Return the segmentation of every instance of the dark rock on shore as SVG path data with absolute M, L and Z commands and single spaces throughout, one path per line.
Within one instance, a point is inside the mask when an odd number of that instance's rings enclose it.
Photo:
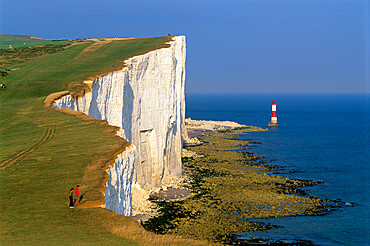
M 174 188 L 170 187 L 166 189 L 168 190 L 161 190 L 158 192 L 154 192 L 149 195 L 149 200 L 154 201 L 167 201 L 182 200 L 190 197 L 192 194 L 191 190 L 184 188 Z

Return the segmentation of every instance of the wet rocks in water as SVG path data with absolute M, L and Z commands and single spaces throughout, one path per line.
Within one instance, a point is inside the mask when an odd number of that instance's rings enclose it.
M 176 202 L 158 202 L 160 215 L 144 223 L 144 227 L 160 233 L 171 233 L 187 237 L 226 244 L 237 243 L 244 243 L 233 236 L 245 232 L 272 228 L 261 223 L 245 220 L 249 218 L 271 218 L 287 216 L 320 215 L 326 214 L 336 208 L 330 200 L 309 196 L 301 187 L 315 185 L 320 182 L 286 178 L 268 173 L 269 171 L 279 168 L 274 166 L 268 166 L 263 156 L 256 156 L 248 150 L 248 142 L 243 139 L 238 139 L 235 135 L 244 133 L 248 128 L 238 130 L 219 132 L 200 139 L 204 144 L 187 148 L 193 152 L 202 153 L 204 157 L 195 159 L 191 158 L 183 158 L 184 171 L 189 177 L 188 181 L 195 195 L 188 199 Z M 151 198 L 161 201 L 166 200 L 170 193 L 160 192 L 152 194 Z

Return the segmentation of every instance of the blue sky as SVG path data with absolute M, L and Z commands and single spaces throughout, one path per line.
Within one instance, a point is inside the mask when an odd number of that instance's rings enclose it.
M 160 0 L 156 1 L 142 0 L 129 1 L 115 0 L 0 0 L 0 33 L 11 34 L 28 34 L 43 38 L 114 37 L 146 37 L 173 34 L 183 34 L 187 36 L 187 70 L 186 91 L 192 93 L 369 93 L 369 0 L 229 0 L 222 1 L 214 0 Z

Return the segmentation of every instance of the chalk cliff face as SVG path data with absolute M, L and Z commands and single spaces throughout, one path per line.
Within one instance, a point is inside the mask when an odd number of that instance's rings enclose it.
M 181 157 L 182 141 L 182 134 L 185 134 L 185 98 L 184 93 L 186 48 L 184 36 L 176 36 L 170 43 L 170 47 L 156 50 L 125 60 L 126 67 L 121 70 L 107 74 L 94 80 L 92 91 L 81 97 L 73 98 L 69 95 L 55 101 L 54 108 L 67 108 L 79 111 L 100 120 L 107 120 L 109 124 L 122 128 L 119 135 L 132 143 L 133 147 L 122 154 L 122 161 L 116 161 L 116 165 L 109 170 L 109 179 L 106 189 L 106 207 L 122 214 L 130 214 L 130 195 L 132 182 L 141 188 L 158 186 L 177 176 L 181 175 L 182 171 Z M 130 167 L 134 162 L 134 170 Z M 125 206 L 124 211 L 119 210 Z M 121 194 L 122 190 L 126 191 Z
M 123 153 L 119 154 L 115 160 L 114 165 L 107 170 L 109 177 L 108 181 L 106 185 L 105 194 L 105 198 L 106 208 L 127 216 L 131 216 L 132 200 L 132 180 L 134 172 L 134 168 L 135 154 L 136 150 L 135 146 L 131 145 Z

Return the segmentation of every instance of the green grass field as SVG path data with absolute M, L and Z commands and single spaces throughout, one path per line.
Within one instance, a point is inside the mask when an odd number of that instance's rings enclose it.
M 55 45 L 71 43 L 71 41 L 65 40 L 49 40 L 33 38 L 31 36 L 27 35 L 14 35 L 0 34 L 0 49 L 8 49 L 10 44 L 13 48 L 26 47 L 30 47 L 41 46 L 49 44 Z
M 5 67 L 13 70 L 1 80 L 8 88 L 0 90 L 0 237 L 1 245 L 113 245 L 154 245 L 173 244 L 182 245 L 199 243 L 170 236 L 160 236 L 146 231 L 134 220 L 102 208 L 68 208 L 68 190 L 79 183 L 85 201 L 97 198 L 105 172 L 102 167 L 114 158 L 115 154 L 123 149 L 127 143 L 114 135 L 115 128 L 96 120 L 88 120 L 68 114 L 43 108 L 44 98 L 51 93 L 66 90 L 71 83 L 76 85 L 87 77 L 102 74 L 121 67 L 124 59 L 137 54 L 141 54 L 164 46 L 170 37 L 113 41 L 86 55 L 77 59 L 78 54 L 92 43 L 87 42 L 79 43 L 56 53 L 44 55 L 34 59 Z

